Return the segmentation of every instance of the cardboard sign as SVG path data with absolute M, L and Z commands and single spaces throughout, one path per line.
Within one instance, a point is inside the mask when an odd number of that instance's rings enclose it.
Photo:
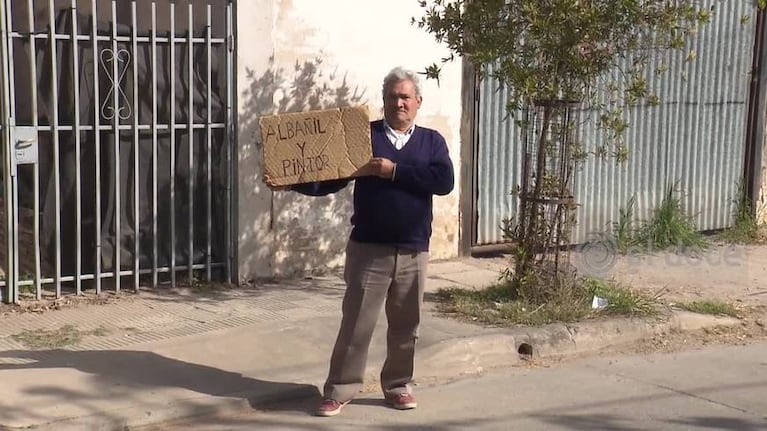
M 369 116 L 367 107 L 344 108 L 267 116 L 261 117 L 259 121 L 263 145 L 263 154 L 266 174 L 270 176 L 275 185 L 286 185 L 351 177 L 353 173 L 369 161 L 372 156 Z

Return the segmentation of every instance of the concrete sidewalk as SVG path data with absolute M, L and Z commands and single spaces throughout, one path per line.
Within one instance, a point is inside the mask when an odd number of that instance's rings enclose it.
M 340 277 L 328 276 L 233 290 L 187 294 L 165 291 L 127 295 L 114 303 L 78 306 L 40 314 L 26 313 L 0 316 L 0 425 L 10 428 L 67 429 L 120 429 L 223 410 L 236 409 L 292 397 L 316 395 L 325 375 L 338 324 L 344 285 Z M 518 348 L 523 342 L 533 346 L 537 355 L 547 356 L 598 350 L 612 344 L 622 344 L 665 330 L 734 323 L 730 320 L 697 317 L 682 313 L 663 321 L 618 319 L 534 328 L 486 328 L 441 318 L 430 311 L 430 294 L 442 287 L 481 287 L 497 280 L 503 259 L 462 259 L 432 263 L 427 288 L 427 309 L 421 331 L 416 369 L 418 383 L 482 373 L 486 369 L 519 362 Z M 77 344 L 60 349 L 30 350 L 11 336 L 25 330 L 57 329 L 71 324 L 82 338 Z M 370 351 L 368 389 L 375 390 L 378 371 L 384 357 L 385 319 L 381 319 Z

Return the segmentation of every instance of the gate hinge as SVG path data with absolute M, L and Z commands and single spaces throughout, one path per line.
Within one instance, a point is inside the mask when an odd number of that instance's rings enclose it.
M 227 38 L 227 48 L 229 52 L 233 52 L 234 48 L 234 37 L 233 35 L 229 35 Z

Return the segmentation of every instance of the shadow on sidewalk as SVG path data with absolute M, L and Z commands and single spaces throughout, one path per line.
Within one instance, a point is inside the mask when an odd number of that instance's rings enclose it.
M 230 301 L 242 301 L 265 298 L 279 300 L 287 293 L 295 293 L 308 296 L 318 296 L 331 299 L 342 298 L 345 290 L 345 285 L 342 279 L 330 277 L 319 278 L 306 277 L 299 279 L 271 280 L 258 285 L 250 286 L 237 286 L 217 284 L 206 285 L 202 284 L 197 288 L 191 288 L 182 286 L 174 289 L 167 287 L 142 287 L 141 298 L 147 301 L 162 303 L 212 303 L 220 304 Z M 134 295 L 131 291 L 120 295 Z
M 51 396 L 58 393 L 63 403 L 79 401 L 71 398 L 95 399 L 105 395 L 99 391 L 109 387 L 110 397 L 123 394 L 126 398 L 139 400 L 146 389 L 181 388 L 210 396 L 245 399 L 253 406 L 267 400 L 273 401 L 320 397 L 316 386 L 305 384 L 269 381 L 247 377 L 237 373 L 166 357 L 150 352 L 118 350 L 96 351 L 43 350 L 32 351 L 15 350 L 0 352 L 0 358 L 11 358 L 31 361 L 23 364 L 0 364 L 0 371 L 51 368 L 71 368 L 91 375 L 95 378 L 79 388 L 82 392 L 76 394 L 70 385 L 59 387 L 47 382 L 27 385 L 23 390 L 30 395 L 44 395 Z M 283 404 L 284 410 L 301 410 L 301 407 L 292 402 Z

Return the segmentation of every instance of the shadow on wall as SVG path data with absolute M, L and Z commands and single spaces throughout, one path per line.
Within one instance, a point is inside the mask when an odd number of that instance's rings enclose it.
M 268 262 L 272 275 L 291 276 L 308 273 L 320 273 L 341 264 L 350 225 L 352 184 L 342 191 L 330 196 L 318 198 L 308 197 L 291 192 L 272 192 L 260 182 L 263 171 L 262 147 L 258 118 L 265 115 L 354 106 L 367 104 L 365 90 L 349 84 L 345 75 L 340 75 L 337 68 L 329 72 L 324 68 L 322 58 L 296 63 L 291 70 L 275 65 L 272 57 L 266 70 L 262 73 L 246 68 L 246 78 L 250 84 L 241 97 L 244 102 L 239 118 L 240 132 L 239 165 L 247 167 L 247 172 L 240 171 L 240 200 L 245 196 L 253 196 L 256 202 L 240 206 L 240 252 L 244 254 L 244 272 L 254 272 L 247 268 L 262 267 L 264 262 Z M 246 273 L 240 277 L 253 278 Z

